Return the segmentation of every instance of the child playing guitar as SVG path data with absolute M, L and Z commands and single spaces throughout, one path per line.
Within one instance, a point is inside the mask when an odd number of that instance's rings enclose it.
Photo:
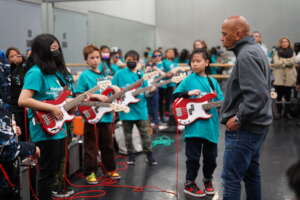
M 100 149 L 101 153 L 102 162 L 106 171 L 105 174 L 113 179 L 120 179 L 120 175 L 116 170 L 116 163 L 114 157 L 113 134 L 113 113 L 111 112 L 104 115 L 95 125 L 85 122 L 84 146 L 84 150 L 85 154 L 84 157 L 86 180 L 87 184 L 96 184 L 98 183 L 96 175 L 98 167 L 97 157 L 98 155 L 98 148 Z M 78 80 L 77 84 L 76 93 L 82 93 L 96 86 L 98 81 L 104 80 L 106 78 L 103 68 L 98 67 L 100 63 L 100 54 L 99 50 L 96 46 L 92 45 L 87 45 L 83 50 L 84 59 L 90 68 L 82 72 Z M 100 94 L 100 90 L 94 94 L 89 97 L 101 102 L 105 102 L 108 98 L 107 96 Z M 119 88 L 115 86 L 111 86 L 115 93 L 120 92 Z
M 49 115 L 58 120 L 64 118 L 61 108 L 57 105 L 43 102 L 45 100 L 55 100 L 63 90 L 65 85 L 72 89 L 72 80 L 71 75 L 66 68 L 61 48 L 58 40 L 53 35 L 47 34 L 41 34 L 34 39 L 32 45 L 32 52 L 28 60 L 27 66 L 29 69 L 25 76 L 24 85 L 19 98 L 19 105 L 25 107 L 29 108 L 28 114 L 30 135 L 32 141 L 40 148 L 41 156 L 39 160 L 40 168 L 40 172 L 38 180 L 38 187 L 39 199 L 51 199 L 52 196 L 57 197 L 67 197 L 74 193 L 71 189 L 67 191 L 60 185 L 55 185 L 58 179 L 63 179 L 63 174 L 59 175 L 61 164 L 65 158 L 65 146 L 66 128 L 65 123 L 61 130 L 54 135 L 48 134 L 40 125 L 35 118 L 33 111 L 42 111 L 50 113 Z
M 212 116 L 211 118 L 204 120 L 198 120 L 185 126 L 184 134 L 186 145 L 186 158 L 187 156 L 186 167 L 187 171 L 186 176 L 186 180 L 184 188 L 184 193 L 193 197 L 203 197 L 207 194 L 210 195 L 215 193 L 212 183 L 213 173 L 217 165 L 216 161 L 217 153 L 217 145 L 219 134 L 219 123 L 217 110 L 214 108 L 209 111 Z M 200 49 L 195 49 L 191 56 L 191 65 L 193 73 L 184 79 L 178 86 L 174 92 L 173 99 L 180 98 L 192 98 L 205 95 L 213 92 L 217 94 L 213 101 L 218 101 L 223 100 L 223 94 L 216 80 L 207 76 L 205 70 L 209 63 L 209 57 L 207 51 Z M 201 154 L 203 155 L 203 170 L 205 191 L 200 190 L 195 182 L 200 167 L 199 163 Z

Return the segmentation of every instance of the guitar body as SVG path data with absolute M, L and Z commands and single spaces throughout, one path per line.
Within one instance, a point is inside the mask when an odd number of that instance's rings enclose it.
M 106 113 L 111 112 L 114 110 L 110 107 L 104 107 L 86 106 L 79 106 L 78 108 L 82 116 L 86 119 L 88 123 L 93 124 L 95 124 L 101 120 L 101 119 Z M 109 94 L 114 93 L 114 92 L 112 88 L 108 88 L 100 94 L 108 96 Z
M 57 99 L 53 100 L 47 100 L 43 101 L 43 102 L 59 106 L 63 114 L 63 118 L 62 120 L 58 120 L 50 113 L 43 112 L 39 111 L 35 111 L 35 116 L 37 120 L 40 124 L 44 131 L 51 135 L 54 135 L 61 131 L 61 130 L 63 126 L 66 121 L 70 121 L 75 117 L 74 115 L 70 115 L 63 107 L 65 103 L 65 101 L 71 93 L 71 91 L 67 90 L 63 90 L 61 94 L 59 95 Z
M 122 105 L 126 106 L 130 104 L 139 102 L 141 100 L 137 98 L 133 95 L 133 92 L 136 90 L 131 90 L 127 92 L 126 92 L 122 98 L 119 103 Z
M 203 96 L 199 98 L 194 99 L 180 98 L 175 99 L 175 100 L 172 107 L 173 108 L 173 112 L 176 120 L 180 125 L 187 125 L 192 123 L 198 119 L 208 119 L 212 117 L 212 115 L 207 113 L 204 109 L 203 105 L 208 103 L 208 101 L 216 97 L 216 93 L 210 93 L 208 94 Z
M 104 107 L 86 106 L 79 106 L 79 110 L 82 116 L 86 119 L 88 123 L 93 124 L 95 124 L 100 121 L 103 116 L 107 113 L 111 112 L 114 110 L 110 107 Z

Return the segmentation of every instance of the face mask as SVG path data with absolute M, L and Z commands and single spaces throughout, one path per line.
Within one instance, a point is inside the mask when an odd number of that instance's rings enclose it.
M 107 60 L 110 58 L 110 54 L 108 53 L 102 53 L 102 59 Z
M 58 50 L 53 50 L 55 51 L 51 51 L 53 57 L 57 57 L 61 55 L 61 52 Z
M 130 69 L 134 69 L 137 65 L 137 63 L 135 62 L 128 61 L 127 63 L 127 67 Z

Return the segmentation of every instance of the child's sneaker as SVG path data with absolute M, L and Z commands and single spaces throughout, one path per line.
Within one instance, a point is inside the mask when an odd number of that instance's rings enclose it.
M 214 195 L 215 194 L 215 190 L 213 186 L 211 179 L 210 181 L 204 181 L 205 191 L 206 194 L 210 195 Z
M 147 152 L 147 156 L 146 161 L 150 166 L 153 166 L 158 164 L 156 160 L 154 159 L 153 154 L 152 152 Z
M 93 185 L 98 184 L 97 178 L 95 173 L 94 172 L 92 173 L 88 176 L 86 178 L 87 183 Z
M 53 190 L 52 192 L 52 196 L 56 198 L 64 198 L 72 196 L 75 192 L 73 192 L 75 191 L 71 189 L 67 189 L 65 190 Z
M 111 179 L 116 180 L 121 179 L 121 178 L 120 174 L 116 171 L 109 171 L 111 172 L 107 172 L 107 177 L 108 175 Z
M 206 196 L 205 192 L 198 188 L 199 187 L 195 184 L 197 183 L 192 182 L 190 183 L 186 183 L 184 188 L 184 192 L 185 194 L 190 196 L 193 197 L 204 197 Z
M 127 164 L 130 165 L 134 165 L 135 163 L 135 155 L 132 153 L 128 153 L 128 159 Z

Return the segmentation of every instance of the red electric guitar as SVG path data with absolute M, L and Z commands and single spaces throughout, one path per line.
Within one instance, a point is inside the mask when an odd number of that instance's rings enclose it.
M 207 113 L 206 111 L 214 107 L 219 107 L 222 105 L 222 101 L 214 102 L 207 102 L 210 100 L 216 97 L 216 93 L 210 93 L 198 98 L 191 99 L 185 98 L 176 98 L 172 106 L 175 119 L 180 125 L 187 125 L 192 123 L 198 119 L 208 119 L 212 117 L 212 115 Z
M 57 120 L 51 113 L 40 111 L 35 111 L 35 117 L 40 124 L 44 131 L 51 135 L 54 135 L 61 131 L 63 124 L 67 121 L 71 121 L 75 116 L 67 112 L 76 107 L 87 98 L 87 94 L 96 92 L 97 90 L 106 89 L 112 83 L 108 80 L 104 80 L 106 81 L 100 81 L 95 88 L 93 88 L 79 95 L 67 103 L 66 100 L 71 94 L 71 91 L 67 89 L 64 89 L 58 97 L 57 99 L 53 100 L 47 100 L 43 101 L 43 102 L 59 106 L 63 115 L 63 119 L 61 120 Z
M 104 115 L 105 114 L 113 111 L 118 112 L 129 112 L 129 108 L 127 105 L 123 105 L 118 103 L 113 103 L 112 106 L 106 107 L 100 106 L 102 107 L 94 106 L 79 106 L 79 110 L 82 116 L 86 119 L 88 123 L 93 124 L 99 122 Z M 152 72 L 144 74 L 143 78 L 125 88 L 122 88 L 122 91 L 114 94 L 114 92 L 111 88 L 107 88 L 104 92 L 103 90 L 102 95 L 106 95 L 107 96 L 111 94 L 113 94 L 114 95 L 108 97 L 108 102 L 112 103 L 113 102 L 118 99 L 122 96 L 128 91 L 141 86 L 143 82 L 143 81 L 148 80 L 153 76 L 157 76 L 159 72 Z

